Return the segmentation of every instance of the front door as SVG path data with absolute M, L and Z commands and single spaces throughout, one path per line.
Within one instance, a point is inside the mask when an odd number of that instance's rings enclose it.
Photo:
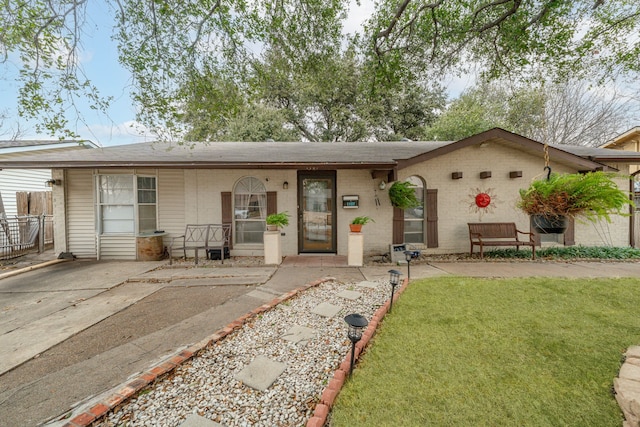
M 298 186 L 299 192 L 298 196 L 299 236 L 299 252 L 335 253 L 336 247 L 335 213 L 336 209 L 335 202 L 335 171 L 320 171 L 312 173 L 298 172 Z

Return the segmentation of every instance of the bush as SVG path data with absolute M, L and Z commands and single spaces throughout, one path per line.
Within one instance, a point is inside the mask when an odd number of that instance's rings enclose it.
M 640 249 L 628 247 L 606 247 L 568 246 L 570 247 L 553 247 L 540 249 L 536 250 L 537 257 L 551 259 L 606 259 L 613 260 L 640 259 Z M 531 250 L 501 249 L 485 252 L 485 257 L 490 258 L 503 258 L 510 259 L 531 258 Z

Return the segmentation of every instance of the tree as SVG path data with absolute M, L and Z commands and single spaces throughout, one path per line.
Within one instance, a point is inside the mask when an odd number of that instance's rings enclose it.
M 375 92 L 369 94 L 366 100 L 366 105 L 370 124 L 372 128 L 372 138 L 378 140 L 398 141 L 404 138 L 414 140 L 424 140 L 429 125 L 433 123 L 438 116 L 438 112 L 445 108 L 446 100 L 445 89 L 440 86 L 426 87 L 408 79 L 393 85 L 377 85 Z
M 476 86 L 462 93 L 460 97 L 452 102 L 427 131 L 427 139 L 440 140 L 458 140 L 495 127 L 500 127 L 524 135 L 530 135 L 533 130 L 543 126 L 544 108 L 544 96 L 542 91 L 526 87 L 510 85 L 507 81 L 497 81 L 481 82 Z
M 365 33 L 372 52 L 382 67 L 398 71 L 398 65 L 411 66 L 427 65 L 430 70 L 445 71 L 471 64 L 482 64 L 487 76 L 493 77 L 528 69 L 533 64 L 544 67 L 548 75 L 565 75 L 598 71 L 601 76 L 612 75 L 613 71 L 640 72 L 640 63 L 637 59 L 640 51 L 640 39 L 628 35 L 637 35 L 640 22 L 640 6 L 636 0 L 576 0 L 572 1 L 540 0 L 529 1 L 509 0 L 488 1 L 480 0 L 464 1 L 382 0 L 366 26 Z
M 364 75 L 369 100 L 379 101 L 403 84 L 414 83 L 420 88 L 432 87 L 424 82 L 438 81 L 444 72 L 465 70 L 472 63 L 480 64 L 487 78 L 518 73 L 531 78 L 532 65 L 544 67 L 548 76 L 593 75 L 603 80 L 617 73 L 637 73 L 640 69 L 640 40 L 635 36 L 640 30 L 640 4 L 635 0 L 577 0 L 573 1 L 535 0 L 525 2 L 518 0 L 381 0 L 363 28 L 361 37 L 354 40 L 357 62 L 365 64 Z M 353 46 L 341 33 L 349 2 L 338 0 L 265 0 L 224 2 L 220 0 L 103 0 L 112 5 L 115 18 L 113 35 L 119 46 L 120 61 L 132 74 L 134 100 L 138 107 L 140 121 L 152 129 L 182 137 L 186 129 L 183 120 L 197 118 L 185 105 L 195 97 L 183 89 L 212 70 L 217 78 L 233 82 L 240 94 L 253 90 L 245 76 L 253 74 L 256 62 L 266 62 L 262 54 L 276 48 L 291 64 L 295 58 L 306 58 L 291 69 L 292 81 L 305 81 L 305 76 L 326 74 L 335 63 L 317 63 L 317 71 L 305 69 L 302 65 L 346 55 L 344 50 Z M 109 100 L 100 95 L 78 65 L 78 57 L 86 22 L 86 0 L 1 0 L 0 5 L 0 45 L 4 63 L 18 62 L 20 70 L 19 114 L 40 120 L 40 129 L 72 137 L 75 130 L 68 114 L 79 98 L 86 99 L 98 110 L 105 110 Z M 357 123 L 366 122 L 362 112 L 341 107 L 336 112 L 314 111 L 315 130 L 324 129 L 322 139 L 351 138 L 363 133 L 356 126 L 346 130 L 341 123 L 356 117 Z M 309 127 L 308 116 L 299 116 L 300 111 L 288 110 L 301 132 Z M 389 134 L 403 134 L 397 126 L 411 128 L 409 123 L 385 124 Z M 316 91 L 311 98 L 329 100 L 332 94 Z M 402 103 L 417 104 L 406 95 Z
M 597 146 L 628 129 L 631 122 L 637 122 L 639 110 L 630 97 L 624 96 L 616 85 L 609 85 L 605 87 L 593 86 L 584 81 L 571 80 L 566 83 L 551 85 L 544 90 L 546 99 L 545 106 L 544 127 L 532 129 L 528 134 L 531 138 L 552 143 L 591 146 Z
M 22 129 L 19 122 L 15 122 L 14 126 L 5 124 L 9 121 L 9 116 L 8 111 L 4 110 L 0 112 L 0 137 L 7 138 L 12 141 L 19 140 L 24 134 L 24 129 Z
M 500 127 L 533 139 L 554 144 L 587 145 L 595 146 L 601 144 L 612 136 L 626 129 L 634 112 L 630 107 L 630 100 L 619 96 L 616 90 L 611 88 L 591 87 L 586 81 L 572 80 L 560 83 L 551 83 L 535 87 L 513 84 L 503 80 L 482 83 L 465 92 L 457 99 L 452 102 L 427 132 L 428 139 L 441 140 L 458 140 L 495 127 Z

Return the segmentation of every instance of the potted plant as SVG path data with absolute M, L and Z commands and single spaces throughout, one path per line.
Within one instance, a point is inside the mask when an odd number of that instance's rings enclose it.
M 402 209 L 414 208 L 420 206 L 420 202 L 417 198 L 415 192 L 415 185 L 407 181 L 397 181 L 392 184 L 388 192 L 392 206 Z
M 277 231 L 278 229 L 288 225 L 289 223 L 289 219 L 290 215 L 286 212 L 279 212 L 281 213 L 271 214 L 266 217 L 267 231 Z
M 583 174 L 550 174 L 547 179 L 533 181 L 529 188 L 520 190 L 520 199 L 517 206 L 531 216 L 532 227 L 539 233 L 563 233 L 566 229 L 568 218 L 580 218 L 593 222 L 604 219 L 610 222 L 610 214 L 629 215 L 623 209 L 632 204 L 628 193 L 619 189 L 614 179 L 617 175 L 607 172 L 597 171 Z
M 373 219 L 367 216 L 358 216 L 351 221 L 350 226 L 350 231 L 353 232 L 361 232 L 362 226 L 370 222 L 375 222 Z

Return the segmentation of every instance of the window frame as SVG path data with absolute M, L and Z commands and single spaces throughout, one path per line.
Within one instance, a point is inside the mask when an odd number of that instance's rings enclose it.
M 234 245 L 245 246 L 263 246 L 264 242 L 264 238 L 263 234 L 266 229 L 267 203 L 267 191 L 266 186 L 262 180 L 254 176 L 244 176 L 236 181 L 233 188 L 232 197 L 233 239 Z M 242 211 L 246 210 L 248 217 L 243 219 L 238 217 L 237 195 L 248 194 L 248 205 L 240 207 L 248 209 L 239 209 Z M 253 226 L 256 224 L 261 224 L 260 230 L 242 230 L 240 226 L 243 224 L 249 224 Z M 255 234 L 259 238 L 255 241 L 246 241 L 247 234 Z M 252 202 L 258 202 L 257 209 L 250 209 Z M 258 212 L 260 217 L 250 217 L 251 212 Z M 243 186 L 249 189 L 249 193 L 242 193 L 237 190 L 244 190 Z M 262 204 L 259 202 L 262 197 Z M 244 183 L 248 181 L 250 185 Z M 261 191 L 253 191 L 255 190 L 263 190 Z M 257 196 L 257 200 L 253 199 Z
M 404 243 L 417 244 L 426 244 L 426 205 L 425 207 L 426 199 L 426 184 L 424 179 L 418 175 L 412 175 L 403 180 L 417 185 L 419 184 L 418 188 L 422 189 L 419 199 L 421 200 L 421 206 L 411 209 L 422 209 L 422 217 L 407 217 L 407 210 L 404 210 L 403 215 L 403 220 L 404 224 L 403 231 L 403 239 Z M 409 227 L 407 227 L 408 223 L 414 224 L 419 223 L 421 227 L 420 231 L 408 232 Z M 416 236 L 420 236 L 420 241 L 407 241 L 407 235 Z
M 157 175 L 129 173 L 100 173 L 96 175 L 96 188 L 97 198 L 96 202 L 98 235 L 102 236 L 133 235 L 153 232 L 157 229 L 158 219 L 158 193 L 157 184 L 158 180 Z M 105 200 L 103 189 L 103 179 L 115 178 L 120 179 L 124 177 L 128 177 L 131 183 L 131 200 L 116 203 Z M 132 224 L 132 228 L 124 231 L 105 231 L 105 229 L 111 227 L 105 227 L 105 208 L 110 206 L 123 207 L 131 207 L 131 212 L 130 217 L 117 219 L 120 221 L 126 221 Z M 154 214 L 153 220 L 154 224 L 153 230 L 145 228 L 142 232 L 141 229 L 140 206 L 153 206 Z M 144 201 L 140 203 L 140 191 L 153 191 L 153 202 Z M 140 188 L 140 179 L 153 179 L 153 188 Z M 147 221 L 151 218 L 145 218 Z

